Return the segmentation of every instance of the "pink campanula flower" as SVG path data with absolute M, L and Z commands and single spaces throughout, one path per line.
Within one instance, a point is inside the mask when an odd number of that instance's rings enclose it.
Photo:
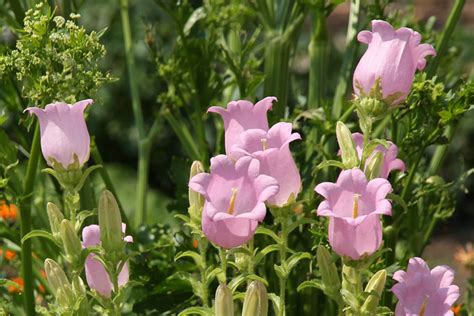
M 246 243 L 252 238 L 259 222 L 263 221 L 266 214 L 265 201 L 278 192 L 278 183 L 274 178 L 260 173 L 260 164 L 258 160 L 247 157 L 240 158 L 236 163 L 224 154 L 211 158 L 210 173 L 201 173 L 193 177 L 188 184 L 191 189 L 203 195 L 205 199 L 202 216 L 202 229 L 207 238 L 215 244 L 227 249 L 237 247 Z
M 330 244 L 335 252 L 342 256 L 347 256 L 356 261 L 365 255 L 370 255 L 378 250 L 382 242 L 382 228 L 380 215 L 391 215 L 391 202 L 385 198 L 392 190 L 391 184 L 385 179 L 377 178 L 367 182 L 365 174 L 360 170 L 356 168 L 342 171 L 338 178 L 336 183 L 325 182 L 316 186 L 315 191 L 326 199 L 320 203 L 317 212 L 318 216 L 325 216 L 330 218 L 328 232 Z
M 452 284 L 454 277 L 454 273 L 452 269 L 447 266 L 437 266 L 431 270 L 423 259 L 415 257 L 409 260 L 407 271 L 400 270 L 394 273 L 393 279 L 399 282 L 392 287 L 392 291 L 397 297 L 399 301 L 396 307 L 395 316 L 443 316 L 454 315 L 450 308 L 460 295 L 458 286 Z
M 226 154 L 229 155 L 234 144 L 238 143 L 239 139 L 241 133 L 248 129 L 261 129 L 267 131 L 269 127 L 267 116 L 267 112 L 272 108 L 273 102 L 277 100 L 276 97 L 266 97 L 258 102 L 254 105 L 249 101 L 245 100 L 241 100 L 229 102 L 226 109 L 218 106 L 209 107 L 208 112 L 220 114 L 224 122 L 225 134 L 225 144 Z
M 292 133 L 292 123 L 280 122 L 271 127 L 268 131 L 260 129 L 250 129 L 242 133 L 240 137 L 240 141 L 232 147 L 232 156 L 246 155 L 250 156 L 260 161 L 260 172 L 275 178 L 278 182 L 280 188 L 277 194 L 267 200 L 267 204 L 274 205 L 281 207 L 288 203 L 291 197 L 296 198 L 301 189 L 301 180 L 299 172 L 291 153 L 289 146 L 290 142 L 302 139 L 298 133 Z
M 110 297 L 113 287 L 111 280 L 102 263 L 94 259 L 95 254 L 89 254 L 85 262 L 85 270 L 87 283 L 91 289 L 94 289 L 103 296 Z M 86 247 L 96 246 L 100 244 L 100 229 L 99 225 L 90 225 L 83 228 L 82 235 L 83 241 L 81 246 Z M 129 279 L 129 271 L 128 262 L 126 262 L 118 276 L 118 285 L 121 286 L 125 285 Z M 133 242 L 133 238 L 130 236 L 125 236 L 124 239 L 127 242 Z M 122 224 L 122 231 L 125 232 L 125 224 Z
M 389 147 L 388 149 L 381 145 L 377 146 L 373 153 L 382 152 L 384 155 L 384 159 L 382 167 L 379 176 L 382 178 L 387 179 L 390 172 L 394 170 L 398 170 L 404 172 L 406 168 L 404 163 L 401 159 L 397 159 L 398 151 L 398 147 L 394 144 L 388 140 Z M 359 159 L 363 158 L 362 157 L 363 145 L 364 139 L 364 135 L 360 133 L 353 133 L 352 136 L 355 144 Z M 371 158 L 367 159 L 366 165 Z
M 420 44 L 421 40 L 421 35 L 417 32 L 405 27 L 396 30 L 387 22 L 380 20 L 372 20 L 372 31 L 365 30 L 360 32 L 357 37 L 360 43 L 368 44 L 368 49 L 362 57 L 354 72 L 353 81 L 354 93 L 359 96 L 364 95 L 368 95 L 370 91 L 377 79 L 381 78 L 381 88 L 384 99 L 391 95 L 400 94 L 393 100 L 393 104 L 397 104 L 403 101 L 407 96 L 411 88 L 416 69 L 423 70 L 426 64 L 426 56 L 436 54 L 434 48 L 428 44 Z
M 54 161 L 58 163 L 66 170 L 73 163 L 75 154 L 81 167 L 89 159 L 90 149 L 90 139 L 83 113 L 87 106 L 94 102 L 91 98 L 74 103 L 73 105 L 60 102 L 49 104 L 43 109 L 36 107 L 30 107 L 25 110 L 36 115 L 39 119 L 41 135 L 41 147 L 44 158 L 50 166 L 53 166 Z

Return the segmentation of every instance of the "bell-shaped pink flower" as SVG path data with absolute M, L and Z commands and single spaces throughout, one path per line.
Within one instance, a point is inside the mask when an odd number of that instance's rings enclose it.
M 271 127 L 268 131 L 260 129 L 250 129 L 242 133 L 240 137 L 240 141 L 235 145 L 231 149 L 233 157 L 241 155 L 248 155 L 260 161 L 260 173 L 271 176 L 277 180 L 280 188 L 278 193 L 272 197 L 268 199 L 267 204 L 274 205 L 280 207 L 288 203 L 291 196 L 295 199 L 301 189 L 301 180 L 299 172 L 291 153 L 289 146 L 290 142 L 301 139 L 299 133 L 292 133 L 292 123 L 280 122 Z
M 258 102 L 254 105 L 249 101 L 245 100 L 241 100 L 229 102 L 226 109 L 217 106 L 209 107 L 208 112 L 220 114 L 224 122 L 225 134 L 225 147 L 227 156 L 231 153 L 232 146 L 238 142 L 241 133 L 248 129 L 261 129 L 267 131 L 269 127 L 267 116 L 267 112 L 272 108 L 273 102 L 277 100 L 276 97 L 266 97 Z
M 454 315 L 450 308 L 460 295 L 458 286 L 452 284 L 454 277 L 454 273 L 452 269 L 447 266 L 437 266 L 431 270 L 423 259 L 415 257 L 409 260 L 407 271 L 400 270 L 394 273 L 393 279 L 399 282 L 392 287 L 392 291 L 399 300 L 395 312 L 395 316 L 443 316 Z
M 210 173 L 201 173 L 193 177 L 188 184 L 191 189 L 203 195 L 205 199 L 202 216 L 202 229 L 207 238 L 215 244 L 227 249 L 240 246 L 252 239 L 259 222 L 263 221 L 266 214 L 265 201 L 278 192 L 278 182 L 270 176 L 260 174 L 260 161 L 247 157 L 240 158 L 236 163 L 225 155 L 219 155 L 211 159 Z
M 342 171 L 338 178 L 336 183 L 325 182 L 316 186 L 315 191 L 326 199 L 319 206 L 317 212 L 318 216 L 325 216 L 330 218 L 328 232 L 330 245 L 337 254 L 357 260 L 366 255 L 370 255 L 378 250 L 382 242 L 382 228 L 380 215 L 391 215 L 391 203 L 385 198 L 392 190 L 391 184 L 385 179 L 377 178 L 367 182 L 365 174 L 360 170 L 356 168 Z
M 381 145 L 377 146 L 374 151 L 374 153 L 378 152 L 382 152 L 384 155 L 384 159 L 382 167 L 380 173 L 379 177 L 387 179 L 390 172 L 394 170 L 398 170 L 404 172 L 406 168 L 404 163 L 401 159 L 397 159 L 398 151 L 398 147 L 394 144 L 388 140 L 389 147 L 388 149 Z M 363 141 L 364 136 L 360 133 L 353 133 L 352 137 L 354 141 L 359 158 L 360 160 L 362 157 L 363 145 L 364 139 Z M 369 157 L 366 164 L 370 161 L 371 157 Z
M 110 297 L 113 287 L 111 280 L 102 263 L 94 259 L 95 254 L 90 253 L 86 259 L 85 264 L 85 271 L 87 283 L 91 289 L 95 289 L 97 292 L 106 297 Z M 99 225 L 91 225 L 84 227 L 82 233 L 82 237 L 83 241 L 82 244 L 83 248 L 100 245 L 100 229 Z M 123 286 L 129 281 L 129 271 L 128 262 L 126 262 L 118 276 L 118 285 Z M 127 242 L 133 242 L 133 238 L 130 236 L 125 236 L 124 239 Z M 125 232 L 125 224 L 122 224 L 122 231 Z
M 380 20 L 372 20 L 372 31 L 365 30 L 360 32 L 357 37 L 360 43 L 368 44 L 368 48 L 356 67 L 353 78 L 353 87 L 356 95 L 368 95 L 376 80 L 380 78 L 383 98 L 399 93 L 399 95 L 392 103 L 397 104 L 403 101 L 407 96 L 411 88 L 416 69 L 423 70 L 426 64 L 426 56 L 436 54 L 434 48 L 428 44 L 420 44 L 421 40 L 421 35 L 417 32 L 405 27 L 396 30 L 387 22 Z
M 90 149 L 90 138 L 84 117 L 84 109 L 94 101 L 90 99 L 77 102 L 72 105 L 60 102 L 49 104 L 43 109 L 36 107 L 30 107 L 25 110 L 36 115 L 39 119 L 41 135 L 41 147 L 43 155 L 48 164 L 52 167 L 54 161 L 60 164 L 65 170 L 70 165 L 74 163 L 75 154 L 81 167 L 89 159 Z

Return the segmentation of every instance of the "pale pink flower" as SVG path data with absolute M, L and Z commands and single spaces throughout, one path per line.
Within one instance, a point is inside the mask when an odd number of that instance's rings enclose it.
M 236 163 L 225 155 L 219 155 L 211 159 L 210 173 L 201 173 L 193 177 L 189 183 L 189 187 L 194 191 L 203 195 L 205 199 L 202 216 L 202 229 L 207 238 L 214 243 L 224 248 L 232 248 L 240 246 L 252 239 L 259 222 L 263 221 L 266 214 L 265 201 L 278 192 L 278 182 L 270 176 L 260 174 L 260 164 L 258 160 L 247 157 L 240 158 Z
M 372 20 L 372 31 L 365 30 L 360 32 L 357 37 L 360 43 L 368 44 L 368 48 L 356 67 L 353 78 L 353 86 L 355 95 L 368 95 L 376 80 L 380 78 L 383 97 L 384 99 L 389 96 L 398 93 L 398 97 L 393 100 L 393 104 L 397 104 L 403 101 L 407 96 L 410 91 L 416 69 L 423 70 L 426 64 L 426 56 L 435 54 L 434 48 L 428 44 L 420 44 L 421 40 L 421 35 L 417 32 L 405 27 L 396 30 L 387 22 L 380 20 Z M 362 92 L 359 88 L 363 88 Z
M 400 270 L 394 273 L 393 279 L 399 282 L 392 287 L 392 291 L 399 300 L 395 312 L 395 316 L 447 316 L 454 315 L 450 308 L 460 296 L 458 286 L 452 284 L 454 277 L 454 273 L 452 269 L 447 266 L 437 266 L 431 270 L 423 259 L 415 257 L 409 260 L 407 271 Z
M 231 153 L 232 146 L 238 142 L 241 133 L 248 129 L 261 129 L 267 131 L 269 127 L 267 116 L 267 112 L 272 108 L 273 102 L 277 100 L 276 97 L 266 97 L 258 102 L 254 105 L 249 101 L 245 100 L 241 100 L 229 102 L 226 109 L 217 106 L 209 107 L 208 112 L 220 114 L 224 122 L 225 134 L 225 147 L 227 156 Z
M 43 155 L 48 164 L 52 167 L 55 160 L 65 169 L 74 163 L 74 156 L 76 156 L 81 167 L 89 159 L 90 149 L 90 138 L 84 117 L 84 109 L 94 101 L 90 99 L 77 102 L 72 105 L 60 102 L 49 104 L 43 109 L 36 107 L 30 107 L 25 110 L 36 115 L 39 119 L 41 135 L 41 147 Z
M 102 263 L 94 259 L 95 254 L 90 253 L 86 259 L 85 264 L 85 271 L 87 283 L 91 289 L 94 289 L 103 296 L 110 297 L 113 289 L 113 286 L 109 276 Z M 82 232 L 82 238 L 83 240 L 82 245 L 84 248 L 98 245 L 101 243 L 100 238 L 100 229 L 99 225 L 90 225 L 85 227 Z M 126 262 L 118 276 L 118 285 L 123 286 L 129 281 L 129 271 L 128 262 Z M 133 242 L 133 238 L 130 236 L 125 236 L 124 239 L 127 242 Z M 122 224 L 122 231 L 125 232 L 125 224 Z
M 326 199 L 319 204 L 317 215 L 329 217 L 329 227 L 328 232 L 330 244 L 334 251 L 340 255 L 349 257 L 355 261 L 366 255 L 371 255 L 380 248 L 382 241 L 382 228 L 380 215 L 391 215 L 391 202 L 385 198 L 393 189 L 387 179 L 377 178 L 367 182 L 365 174 L 360 170 L 355 168 L 342 171 L 338 178 L 336 183 L 325 182 L 316 186 L 315 191 Z
M 291 153 L 289 145 L 292 141 L 302 139 L 298 133 L 292 133 L 292 124 L 288 123 L 280 122 L 271 127 L 268 131 L 260 129 L 250 129 L 242 133 L 240 137 L 240 141 L 235 145 L 231 149 L 233 156 L 246 155 L 250 156 L 260 161 L 260 172 L 275 178 L 278 182 L 280 188 L 278 193 L 272 197 L 268 199 L 267 204 L 274 205 L 279 207 L 283 206 L 289 202 L 290 197 L 296 198 L 301 189 L 301 180 L 299 172 Z
M 394 170 L 398 170 L 404 172 L 406 168 L 404 163 L 401 159 L 397 159 L 398 151 L 398 147 L 390 141 L 388 141 L 389 147 L 388 149 L 381 145 L 376 147 L 373 153 L 380 152 L 384 153 L 384 158 L 382 167 L 380 173 L 379 177 L 387 179 L 390 172 Z M 354 141 L 359 158 L 360 160 L 362 157 L 363 145 L 364 139 L 363 141 L 364 136 L 360 133 L 353 133 L 352 137 Z M 366 165 L 370 160 L 373 155 L 367 159 Z

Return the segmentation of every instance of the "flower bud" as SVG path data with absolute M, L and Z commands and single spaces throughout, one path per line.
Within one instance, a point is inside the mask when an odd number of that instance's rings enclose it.
M 105 190 L 100 197 L 98 209 L 98 214 L 101 239 L 102 245 L 106 252 L 124 252 L 124 244 L 122 230 L 122 221 L 120 211 L 117 203 L 111 191 Z
M 79 259 L 82 249 L 81 243 L 79 239 L 71 222 L 65 219 L 61 221 L 60 230 L 60 234 L 66 254 L 70 261 L 74 262 L 78 257 Z
M 243 305 L 242 316 L 267 316 L 268 312 L 268 296 L 267 291 L 265 287 L 260 281 L 254 281 L 248 286 Z
M 60 227 L 61 223 L 64 219 L 64 216 L 56 205 L 50 202 L 47 205 L 47 212 L 50 225 L 51 229 L 51 231 L 54 237 L 59 239 L 60 237 Z
M 339 296 L 340 288 L 340 281 L 337 269 L 335 264 L 331 258 L 329 251 L 323 246 L 319 245 L 317 248 L 317 254 L 316 252 L 317 261 L 320 271 L 323 285 L 328 296 L 334 298 Z
M 74 302 L 74 297 L 71 286 L 67 277 L 60 265 L 53 260 L 49 258 L 45 260 L 44 266 L 47 279 L 50 286 L 57 300 L 60 305 L 65 306 Z
M 359 160 L 357 150 L 350 131 L 345 125 L 345 124 L 339 121 L 336 127 L 336 134 L 338 143 L 341 150 L 341 155 L 342 161 L 346 168 L 350 169 L 358 166 Z
M 230 290 L 225 284 L 220 284 L 217 289 L 216 291 L 215 298 L 215 315 L 218 316 L 225 316 L 234 315 L 234 309 L 232 292 Z
M 376 152 L 366 165 L 367 166 L 365 172 L 366 175 L 368 180 L 370 180 L 381 177 L 380 176 L 380 175 L 384 161 L 384 156 L 383 152 Z
M 372 276 L 367 285 L 365 291 L 370 295 L 366 299 L 362 307 L 362 311 L 371 314 L 375 314 L 385 285 L 387 274 L 386 270 L 380 270 Z
M 189 202 L 189 207 L 188 211 L 191 219 L 197 222 L 201 222 L 202 207 L 203 209 L 205 199 L 201 194 L 189 188 L 188 194 Z M 199 161 L 193 161 L 190 171 L 190 180 L 196 175 L 205 172 L 202 163 Z

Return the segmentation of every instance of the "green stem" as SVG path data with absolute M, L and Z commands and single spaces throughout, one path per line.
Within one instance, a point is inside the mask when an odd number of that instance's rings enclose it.
M 359 27 L 361 0 L 351 0 L 349 20 L 346 36 L 346 49 L 340 72 L 337 86 L 333 101 L 333 108 L 332 110 L 333 118 L 338 119 L 342 111 L 343 105 L 344 104 L 350 80 L 351 72 L 354 66 L 354 64 L 358 46 L 358 42 L 356 40 L 356 35 L 359 30 Z
M 127 66 L 129 77 L 129 83 L 132 101 L 132 107 L 135 121 L 138 133 L 138 141 L 139 145 L 138 156 L 138 169 L 136 207 L 135 211 L 136 217 L 135 225 L 139 225 L 145 221 L 147 212 L 146 205 L 146 199 L 148 183 L 148 176 L 150 156 L 150 144 L 147 144 L 147 137 L 144 122 L 141 103 L 139 94 L 135 63 L 134 61 L 132 40 L 129 13 L 129 5 L 128 0 L 120 0 L 120 9 L 122 24 L 123 36 Z
M 329 44 L 326 23 L 326 19 L 324 7 L 324 1 L 320 1 L 318 7 L 314 9 L 313 18 L 312 17 L 313 23 L 312 36 L 309 45 L 310 66 L 308 94 L 308 108 L 317 108 L 322 106 L 326 91 L 326 83 L 327 79 L 326 77 L 329 53 Z
M 224 277 L 224 283 L 228 282 L 227 281 L 227 250 L 220 247 L 219 248 L 219 254 L 221 263 L 221 267 Z
M 29 157 L 23 191 L 23 197 L 20 208 L 21 212 L 21 234 L 22 238 L 31 231 L 31 203 L 38 164 L 40 157 L 40 131 L 39 124 L 37 121 L 35 129 Z M 34 276 L 32 268 L 31 238 L 21 244 L 22 272 L 24 280 L 24 299 L 26 315 L 35 315 L 34 286 Z
M 163 117 L 164 117 L 175 133 L 183 146 L 183 148 L 186 153 L 191 160 L 201 160 L 201 155 L 197 146 L 187 127 L 182 120 L 177 120 L 173 114 L 169 109 L 166 109 L 161 112 Z
M 207 263 L 206 252 L 209 244 L 208 243 L 207 239 L 203 238 L 201 238 L 199 234 L 195 234 L 194 236 L 199 240 L 199 251 L 202 263 L 202 267 L 200 267 L 201 281 L 201 298 L 203 306 L 204 307 L 209 307 L 209 297 L 207 279 Z
M 131 226 L 122 204 L 120 200 L 114 185 L 106 168 L 103 160 L 99 150 L 94 140 L 92 140 L 91 145 L 91 154 L 96 164 L 101 165 L 103 167 L 98 169 L 98 170 L 104 183 L 106 187 L 114 196 L 120 209 L 122 220 L 126 225 L 129 232 L 132 236 L 134 235 L 132 226 Z
M 437 43 L 436 48 L 436 56 L 429 64 L 427 72 L 428 78 L 430 78 L 434 76 L 440 63 L 440 61 L 444 56 L 447 50 L 449 41 L 450 40 L 461 15 L 463 7 L 464 7 L 466 0 L 456 0 L 451 11 L 444 28 L 440 39 Z
M 362 285 L 361 274 L 359 269 L 343 264 L 342 271 L 342 289 L 352 293 L 354 297 L 359 298 L 362 291 Z M 346 311 L 346 315 L 350 316 L 355 315 L 359 315 L 359 307 L 361 306 L 356 306 L 357 309 L 355 310 L 352 308 Z
M 279 219 L 281 226 L 281 237 L 282 243 L 280 249 L 280 265 L 286 265 L 288 242 L 287 218 L 283 214 Z M 280 295 L 280 299 L 279 316 L 283 316 L 286 315 L 286 290 L 287 276 L 279 276 Z
M 428 169 L 428 173 L 429 175 L 433 175 L 437 174 L 446 156 L 447 150 L 449 145 L 440 145 L 438 146 L 437 146 L 435 151 L 431 159 L 430 164 Z M 454 133 L 455 128 L 454 127 L 450 125 L 451 126 L 447 126 L 444 132 L 444 136 L 448 139 L 448 142 L 450 142 L 454 134 Z

